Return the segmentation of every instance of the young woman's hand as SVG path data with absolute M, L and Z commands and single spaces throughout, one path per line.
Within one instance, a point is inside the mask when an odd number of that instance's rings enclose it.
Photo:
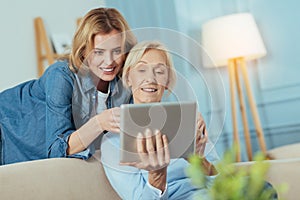
M 96 116 L 99 124 L 100 124 L 102 130 L 104 131 L 104 130 L 115 133 L 120 133 L 120 107 L 116 107 L 109 109 L 105 110 Z
M 204 154 L 206 143 L 208 139 L 208 134 L 206 129 L 206 125 L 202 116 L 200 113 L 198 113 L 197 118 L 197 126 L 196 143 L 196 154 L 202 157 L 204 156 Z

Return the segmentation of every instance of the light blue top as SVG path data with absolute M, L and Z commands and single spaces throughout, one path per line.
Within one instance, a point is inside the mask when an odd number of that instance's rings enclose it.
M 144 170 L 140 170 L 134 167 L 126 166 L 119 166 L 120 137 L 119 134 L 108 133 L 103 136 L 101 144 L 101 159 L 106 175 L 112 186 L 122 199 L 127 200 L 134 200 L 141 199 L 145 200 L 162 199 L 171 199 L 178 200 L 182 199 L 187 200 L 192 199 L 196 194 L 201 195 L 204 199 L 208 199 L 207 190 L 211 184 L 215 177 L 216 176 L 208 177 L 210 185 L 203 185 L 203 187 L 199 189 L 192 185 L 189 177 L 185 174 L 185 170 L 189 164 L 185 159 L 172 159 L 167 169 L 167 184 L 166 189 L 162 195 L 160 190 L 150 185 L 148 181 L 148 172 Z
M 24 161 L 56 157 L 76 157 L 86 159 L 93 153 L 93 145 L 84 151 L 73 155 L 68 156 L 66 152 L 68 147 L 68 139 L 71 133 L 78 129 L 92 117 L 96 115 L 97 97 L 97 90 L 90 77 L 89 71 L 82 70 L 77 73 L 73 73 L 68 66 L 68 62 L 60 61 L 48 67 L 44 74 L 38 79 L 26 82 L 4 91 L 0 93 L 0 165 Z M 119 106 L 124 103 L 128 103 L 131 97 L 127 90 L 122 89 L 122 82 L 116 77 L 110 84 L 110 89 L 108 98 L 106 102 L 108 108 Z

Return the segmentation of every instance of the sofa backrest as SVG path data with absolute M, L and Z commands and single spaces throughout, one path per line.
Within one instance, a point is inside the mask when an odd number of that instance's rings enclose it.
M 0 166 L 0 200 L 15 200 L 20 199 L 41 200 L 70 199 L 75 200 L 79 199 L 98 200 L 118 200 L 120 198 L 111 186 L 104 173 L 102 164 L 93 157 L 86 161 L 73 158 L 56 158 L 32 161 L 12 164 Z
M 272 184 L 278 192 L 279 199 L 290 200 L 297 199 L 300 195 L 300 190 L 298 184 L 299 184 L 300 176 L 300 158 L 294 158 L 293 159 L 289 159 L 269 160 L 264 162 L 270 162 L 270 167 L 268 171 L 266 180 Z M 254 162 L 240 162 L 242 163 L 237 163 L 236 166 L 241 167 L 247 167 L 251 166 Z M 282 184 L 286 184 L 288 186 L 288 190 L 284 192 L 280 192 L 280 190 L 278 190 Z

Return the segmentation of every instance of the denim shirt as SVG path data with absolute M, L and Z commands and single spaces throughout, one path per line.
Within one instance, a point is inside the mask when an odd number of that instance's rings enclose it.
M 84 151 L 70 156 L 67 155 L 68 141 L 69 136 L 77 129 L 95 115 L 96 97 L 96 89 L 88 74 L 82 76 L 78 73 L 74 73 L 69 69 L 67 61 L 59 61 L 48 67 L 43 76 L 35 80 L 31 80 L 4 91 L 0 95 L 0 115 L 1 157 L 0 164 L 6 164 L 24 161 L 56 157 L 77 157 L 87 159 L 92 153 L 92 148 L 88 148 Z M 128 103 L 132 96 L 123 87 L 121 82 L 117 76 L 110 84 L 110 92 L 106 103 L 108 108 L 119 106 L 123 103 Z

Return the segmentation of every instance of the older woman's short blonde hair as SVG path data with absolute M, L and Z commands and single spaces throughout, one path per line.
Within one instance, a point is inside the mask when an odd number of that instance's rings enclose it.
M 165 56 L 166 60 L 166 64 L 168 68 L 168 80 L 167 89 L 171 92 L 176 82 L 176 75 L 172 60 L 168 50 L 167 49 L 163 44 L 157 41 L 142 41 L 144 42 L 140 42 L 133 47 L 130 51 L 128 55 L 123 68 L 123 72 L 122 79 L 124 87 L 128 88 L 128 77 L 130 69 L 130 68 L 135 67 L 137 64 L 141 59 L 145 53 L 153 49 L 161 51 L 164 56 Z

